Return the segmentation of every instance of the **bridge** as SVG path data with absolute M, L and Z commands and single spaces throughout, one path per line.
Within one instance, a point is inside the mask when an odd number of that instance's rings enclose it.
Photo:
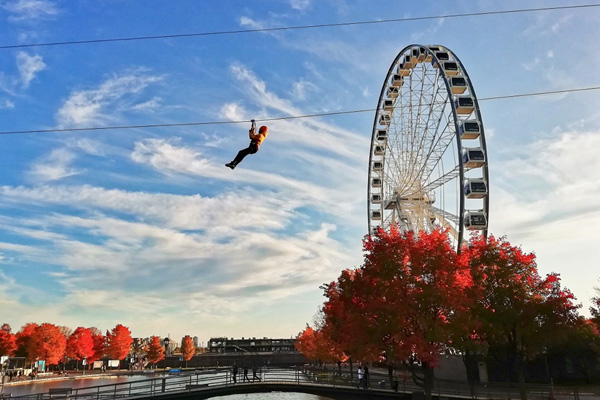
M 104 385 L 76 388 L 64 387 L 51 389 L 50 392 L 11 397 L 11 400 L 48 400 L 52 399 L 91 400 L 125 399 L 140 400 L 189 400 L 206 399 L 234 394 L 272 392 L 295 392 L 313 394 L 337 400 L 361 400 L 365 399 L 378 400 L 395 399 L 408 400 L 414 398 L 422 399 L 423 395 L 416 386 L 403 384 L 395 391 L 389 388 L 384 375 L 373 377 L 370 389 L 356 388 L 357 381 L 352 382 L 346 377 L 341 377 L 329 372 L 322 372 L 301 368 L 263 368 L 255 379 L 250 372 L 246 380 L 242 374 L 238 374 L 236 383 L 230 370 L 200 370 L 184 372 L 174 371 L 161 377 Z M 447 386 L 438 385 L 433 397 L 437 399 L 481 399 L 518 398 L 518 391 L 504 388 L 478 390 L 474 391 L 465 384 L 455 383 Z M 530 399 L 547 399 L 549 394 L 545 387 L 529 389 Z

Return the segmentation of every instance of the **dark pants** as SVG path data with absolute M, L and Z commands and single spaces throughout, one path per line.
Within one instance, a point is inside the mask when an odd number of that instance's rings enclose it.
M 251 154 L 255 154 L 259 150 L 259 146 L 257 142 L 252 141 L 248 147 L 239 151 L 237 155 L 233 161 L 233 164 L 236 165 L 240 163 L 247 155 Z

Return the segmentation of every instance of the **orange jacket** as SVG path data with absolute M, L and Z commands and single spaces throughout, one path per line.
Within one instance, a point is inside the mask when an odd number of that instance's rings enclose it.
M 266 130 L 257 134 L 256 135 L 255 130 L 253 127 L 249 132 L 249 137 L 251 141 L 257 142 L 258 145 L 260 145 L 268 135 L 268 130 Z

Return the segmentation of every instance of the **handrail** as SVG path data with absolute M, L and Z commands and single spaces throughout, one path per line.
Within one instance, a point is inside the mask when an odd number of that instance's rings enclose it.
M 90 400 L 125 399 L 136 397 L 159 397 L 164 394 L 188 392 L 255 384 L 285 384 L 307 386 L 313 385 L 342 388 L 357 388 L 357 380 L 350 377 L 346 371 L 341 373 L 309 368 L 299 367 L 297 368 L 261 368 L 255 379 L 251 370 L 245 379 L 243 372 L 234 377 L 230 369 L 184 371 L 179 374 L 125 382 L 77 388 L 63 388 L 69 390 L 64 392 L 56 391 L 11 397 L 11 400 L 48 400 L 53 399 Z M 458 396 L 479 399 L 519 398 L 518 386 L 513 384 L 476 384 L 471 386 L 464 382 L 436 380 L 433 393 L 442 396 Z M 527 390 L 531 399 L 548 399 L 551 388 L 547 385 L 527 385 Z M 370 389 L 392 391 L 386 374 L 371 374 Z M 394 389 L 399 392 L 410 393 L 423 390 L 410 382 L 401 380 Z

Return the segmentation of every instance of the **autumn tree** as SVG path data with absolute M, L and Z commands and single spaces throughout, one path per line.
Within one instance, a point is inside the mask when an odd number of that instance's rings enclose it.
M 183 338 L 181 349 L 183 359 L 186 363 L 186 367 L 187 367 L 187 363 L 194 355 L 196 350 L 191 337 L 187 335 Z
M 323 333 L 320 329 L 315 329 L 307 325 L 305 329 L 297 335 L 295 346 L 297 350 L 303 354 L 308 360 L 319 362 L 331 362 L 344 361 L 347 357 L 338 351 L 338 346 L 327 337 Z
M 46 364 L 51 365 L 57 364 L 64 356 L 66 348 L 66 338 L 59 328 L 55 325 L 48 323 L 43 323 L 36 328 L 31 336 L 29 345 L 30 349 L 30 356 L 33 358 L 38 358 L 46 361 Z
M 11 332 L 11 328 L 9 324 L 3 323 L 0 329 L 0 356 L 5 355 L 12 356 L 17 348 L 16 340 L 16 336 Z
M 105 355 L 106 345 L 106 338 L 98 328 L 93 327 L 89 329 L 93 343 L 93 350 L 92 355 L 88 357 L 89 364 L 92 364 L 94 361 L 102 359 Z
M 373 235 L 367 236 L 364 241 L 365 262 L 359 269 L 343 271 L 337 282 L 326 285 L 325 295 L 328 299 L 323 308 L 332 337 L 346 342 L 343 347 L 352 348 L 366 361 L 379 361 L 383 355 L 390 361 L 414 360 L 420 362 L 422 377 L 413 369 L 413 380 L 424 389 L 426 398 L 430 399 L 433 386 L 433 368 L 454 334 L 453 330 L 464 328 L 455 323 L 455 317 L 466 309 L 465 289 L 472 284 L 465 259 L 455 252 L 450 243 L 446 232 L 439 230 L 429 233 L 401 232 L 393 226 L 389 231 L 380 230 Z
M 27 361 L 32 362 L 35 358 L 31 352 L 31 345 L 30 347 L 31 338 L 35 330 L 39 325 L 35 323 L 26 323 L 16 334 L 16 342 L 17 348 L 15 352 L 15 356 L 20 357 L 25 357 Z
M 150 343 L 148 347 L 147 356 L 149 364 L 150 363 L 156 364 L 157 363 L 165 358 L 165 349 L 162 345 L 159 337 L 152 335 Z
M 592 304 L 589 310 L 592 316 L 593 321 L 598 325 L 600 326 L 600 288 L 596 286 L 595 290 L 598 295 L 592 298 L 591 300 Z
M 479 323 L 478 334 L 488 345 L 489 353 L 500 363 L 504 364 L 509 372 L 514 372 L 520 385 L 521 397 L 526 398 L 524 383 L 526 362 L 562 339 L 571 328 L 580 321 L 572 293 L 566 289 L 561 288 L 559 275 L 550 273 L 543 279 L 538 273 L 534 254 L 524 252 L 519 248 L 511 245 L 508 241 L 491 236 L 487 239 L 480 237 L 472 238 L 469 246 L 464 248 L 464 253 L 469 257 L 469 266 L 474 284 L 470 289 L 471 317 Z
M 561 343 L 548 349 L 548 354 L 543 355 L 550 357 L 554 354 L 558 354 L 577 374 L 583 378 L 586 384 L 590 384 L 595 375 L 598 358 L 600 355 L 600 332 L 598 326 L 593 321 L 589 320 L 582 320 L 575 328 L 569 330 Z
M 90 361 L 94 354 L 94 342 L 90 328 L 78 327 L 67 339 L 66 356 L 80 361 L 85 359 Z
M 131 345 L 133 341 L 130 330 L 126 327 L 120 324 L 118 324 L 113 330 L 107 333 L 106 337 L 107 343 L 106 352 L 111 359 L 123 360 L 129 353 Z
M 316 361 L 318 358 L 316 353 L 315 334 L 315 330 L 311 327 L 307 325 L 307 327 L 297 335 L 294 344 L 294 346 L 298 352 L 300 352 L 307 360 L 312 361 Z

